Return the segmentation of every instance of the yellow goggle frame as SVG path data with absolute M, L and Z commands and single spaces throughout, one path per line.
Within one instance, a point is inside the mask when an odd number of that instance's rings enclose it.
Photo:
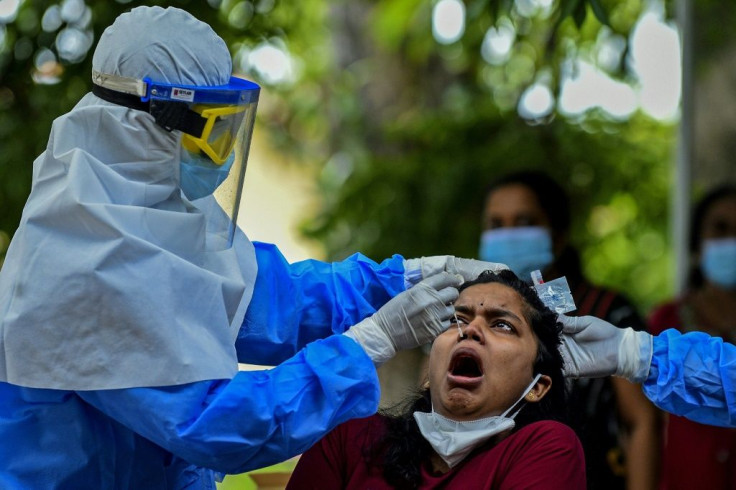
M 221 165 L 227 160 L 235 145 L 245 114 L 240 114 L 247 110 L 250 105 L 219 106 L 203 105 L 193 105 L 190 109 L 207 120 L 200 137 L 184 133 L 182 139 L 182 145 L 187 151 L 194 152 L 201 151 L 211 159 L 214 164 Z M 225 119 L 226 115 L 232 117 Z

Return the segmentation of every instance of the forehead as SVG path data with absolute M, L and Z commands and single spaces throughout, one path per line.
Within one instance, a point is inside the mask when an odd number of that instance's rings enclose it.
M 522 184 L 509 184 L 500 187 L 492 191 L 489 195 L 486 203 L 485 210 L 486 214 L 528 213 L 545 215 L 534 192 L 526 186 Z
M 521 319 L 524 324 L 528 324 L 524 311 L 525 305 L 524 301 L 517 291 L 508 286 L 498 283 L 483 283 L 471 286 L 463 290 L 456 301 L 455 306 L 469 308 L 477 313 L 487 312 L 493 310 L 507 310 L 513 313 Z

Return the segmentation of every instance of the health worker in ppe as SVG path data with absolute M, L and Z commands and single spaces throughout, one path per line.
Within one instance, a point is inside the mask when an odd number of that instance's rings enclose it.
M 565 375 L 575 378 L 588 377 L 618 376 L 642 385 L 643 392 L 653 403 L 663 410 L 700 423 L 723 427 L 736 427 L 736 346 L 702 332 L 691 332 L 683 334 L 674 329 L 669 329 L 655 336 L 629 328 L 621 329 L 593 316 L 579 317 L 567 317 L 561 314 L 560 319 L 564 325 L 562 354 L 565 359 Z
M 34 162 L 32 189 L 0 275 L 0 489 L 99 489 L 214 488 L 215 473 L 238 473 L 278 462 L 302 452 L 339 423 L 375 413 L 379 401 L 376 367 L 400 350 L 429 342 L 448 326 L 459 283 L 497 265 L 447 256 L 407 259 L 397 255 L 378 264 L 358 254 L 338 264 L 310 261 L 288 264 L 274 245 L 251 243 L 237 226 L 237 213 L 259 90 L 256 84 L 231 76 L 232 64 L 226 44 L 207 25 L 177 8 L 140 7 L 120 16 L 102 35 L 93 55 L 93 89 L 68 113 L 54 120 L 47 148 Z M 278 366 L 263 372 L 238 372 L 237 361 Z

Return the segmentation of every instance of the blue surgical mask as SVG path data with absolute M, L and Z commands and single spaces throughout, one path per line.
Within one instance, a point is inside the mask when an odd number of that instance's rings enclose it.
M 234 160 L 234 151 L 221 166 L 215 164 L 206 157 L 194 154 L 183 150 L 180 165 L 180 186 L 185 196 L 192 201 L 211 195 L 217 188 L 227 178 Z
M 484 261 L 501 263 L 505 264 L 518 276 L 523 280 L 529 282 L 531 272 L 538 269 L 542 270 L 552 263 L 554 259 L 551 236 L 547 228 L 536 226 L 530 227 L 518 227 L 500 228 L 484 231 L 481 236 L 479 258 Z
M 719 239 L 705 240 L 701 257 L 701 269 L 706 279 L 710 282 L 726 289 L 736 289 L 736 238 Z

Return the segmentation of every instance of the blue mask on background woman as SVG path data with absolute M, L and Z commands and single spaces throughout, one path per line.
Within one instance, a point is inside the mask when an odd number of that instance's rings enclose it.
M 484 231 L 481 236 L 479 258 L 484 261 L 501 263 L 505 264 L 524 281 L 531 282 L 530 273 L 537 269 L 542 270 L 551 264 L 554 259 L 551 236 L 547 228 L 538 226 L 518 227 L 500 228 Z
M 710 282 L 727 289 L 736 289 L 736 238 L 726 238 L 724 239 L 713 239 L 704 241 L 700 265 L 705 278 Z
M 182 153 L 182 157 L 180 165 L 180 186 L 185 196 L 192 201 L 211 195 L 227 178 L 234 160 L 235 153 L 233 151 L 226 161 L 221 165 L 214 164 L 209 158 L 194 154 L 184 150 Z

